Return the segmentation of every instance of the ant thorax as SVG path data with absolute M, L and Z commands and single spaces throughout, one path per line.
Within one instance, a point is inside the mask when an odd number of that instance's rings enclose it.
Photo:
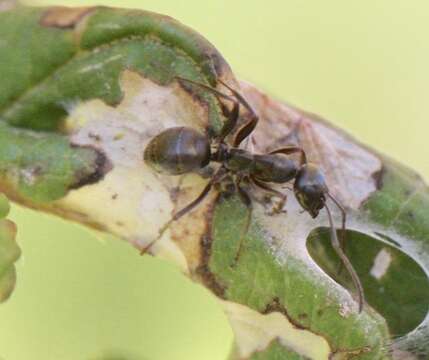
M 226 159 L 224 161 L 224 166 L 230 171 L 236 173 L 240 173 L 244 175 L 247 175 L 251 173 L 253 168 L 254 162 L 254 154 L 253 154 L 246 150 L 235 148 L 231 148 L 228 152 Z

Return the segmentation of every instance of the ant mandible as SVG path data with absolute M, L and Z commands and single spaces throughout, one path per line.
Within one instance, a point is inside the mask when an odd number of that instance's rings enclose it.
M 233 106 L 227 113 L 227 118 L 218 136 L 215 140 L 213 151 L 209 137 L 189 127 L 175 127 L 167 129 L 153 138 L 146 147 L 144 153 L 144 161 L 157 172 L 168 175 L 180 175 L 204 168 L 211 162 L 220 163 L 220 167 L 212 176 L 208 183 L 197 198 L 176 213 L 172 217 L 160 231 L 160 235 L 146 246 L 140 253 L 144 254 L 157 241 L 172 222 L 179 219 L 200 204 L 214 186 L 230 175 L 233 175 L 235 189 L 248 210 L 245 231 L 241 233 L 246 235 L 251 219 L 252 205 L 250 196 L 241 185 L 242 182 L 250 183 L 280 198 L 280 209 L 286 201 L 286 195 L 271 187 L 266 183 L 274 183 L 281 184 L 294 180 L 294 194 L 301 207 L 310 214 L 312 218 L 316 218 L 323 206 L 326 210 L 329 221 L 332 246 L 350 275 L 358 293 L 359 313 L 362 309 L 364 301 L 363 287 L 357 274 L 343 250 L 346 219 L 346 214 L 345 210 L 338 200 L 330 193 L 320 169 L 315 165 L 307 162 L 306 154 L 303 149 L 297 146 L 288 146 L 272 151 L 267 154 L 256 154 L 240 148 L 240 144 L 254 131 L 259 119 L 255 112 L 241 94 L 220 80 L 218 81 L 229 90 L 233 96 L 227 95 L 209 86 L 180 77 L 175 78 L 180 82 L 185 82 L 202 88 L 212 93 L 219 99 L 224 99 L 232 102 Z M 327 204 L 327 198 L 331 199 L 341 212 L 342 216 L 342 234 L 340 242 L 337 236 L 330 209 Z M 244 106 L 250 114 L 250 119 L 237 132 L 233 140 L 232 147 L 225 143 L 225 138 L 234 131 L 240 116 L 240 105 Z M 293 154 L 299 154 L 300 158 L 299 165 L 287 156 Z M 243 243 L 243 235 L 239 241 L 239 245 L 236 257 L 237 262 Z

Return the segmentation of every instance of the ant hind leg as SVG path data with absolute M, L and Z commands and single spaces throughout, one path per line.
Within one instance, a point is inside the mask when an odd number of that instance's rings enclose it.
M 332 194 L 328 193 L 328 197 L 333 201 L 340 211 L 341 213 L 342 221 L 341 234 L 339 239 L 341 251 L 345 252 L 346 240 L 346 213 L 345 209 L 342 205 Z M 344 266 L 341 262 L 337 270 L 337 275 L 340 276 L 344 268 Z
M 150 250 L 157 241 L 160 240 L 163 235 L 173 222 L 178 220 L 185 215 L 191 211 L 201 203 L 206 197 L 214 185 L 222 180 L 226 174 L 225 169 L 222 167 L 217 170 L 217 171 L 212 178 L 204 188 L 197 198 L 196 198 L 186 206 L 174 214 L 171 219 L 162 226 L 157 237 L 153 240 L 141 250 L 139 254 L 143 255 Z

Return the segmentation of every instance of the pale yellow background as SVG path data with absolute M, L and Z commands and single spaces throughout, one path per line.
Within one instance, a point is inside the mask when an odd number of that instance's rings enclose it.
M 138 1 L 104 1 L 108 5 L 138 7 L 171 15 L 204 34 L 224 55 L 239 76 L 255 83 L 277 97 L 323 116 L 349 131 L 363 141 L 415 168 L 429 178 L 428 124 L 429 106 L 429 1 L 402 1 L 382 0 L 346 1 L 342 0 L 316 1 L 289 0 L 241 1 L 224 0 L 212 1 L 142 0 Z M 18 286 L 11 300 L 0 307 L 0 356 L 8 360 L 50 360 L 92 359 L 104 351 L 123 355 L 111 359 L 186 360 L 200 359 L 223 360 L 227 353 L 233 336 L 221 311 L 203 288 L 193 285 L 170 266 L 150 257 L 141 258 L 127 245 L 111 239 L 97 241 L 87 230 L 47 217 L 14 208 L 12 216 L 19 226 L 18 240 L 23 249 L 24 254 L 18 265 Z M 88 5 L 89 1 L 37 1 L 37 3 Z

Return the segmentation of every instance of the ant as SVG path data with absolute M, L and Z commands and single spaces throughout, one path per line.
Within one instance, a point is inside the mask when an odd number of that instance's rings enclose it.
M 229 90 L 232 95 L 225 94 L 209 86 L 187 79 L 176 76 L 177 81 L 188 83 L 206 90 L 214 94 L 219 100 L 224 99 L 232 102 L 232 109 L 226 111 L 227 118 L 218 137 L 214 140 L 213 149 L 208 135 L 201 133 L 190 127 L 173 127 L 165 130 L 153 138 L 146 147 L 144 153 L 144 162 L 159 173 L 169 175 L 180 175 L 204 168 L 211 162 L 220 163 L 220 167 L 215 172 L 199 196 L 181 210 L 177 211 L 161 230 L 158 237 L 147 245 L 140 253 L 144 254 L 160 238 L 169 225 L 191 211 L 203 201 L 213 187 L 221 182 L 227 177 L 232 175 L 234 187 L 242 201 L 248 210 L 245 231 L 241 234 L 246 235 L 251 219 L 252 203 L 249 194 L 241 185 L 243 182 L 252 184 L 281 199 L 278 209 L 283 208 L 287 196 L 266 183 L 282 184 L 294 180 L 294 194 L 300 206 L 314 218 L 318 216 L 320 210 L 324 207 L 328 215 L 332 245 L 343 265 L 350 274 L 358 294 L 359 312 L 362 311 L 364 300 L 363 288 L 356 272 L 343 250 L 345 235 L 346 211 L 340 203 L 329 191 L 321 171 L 316 165 L 307 162 L 306 154 L 303 149 L 297 146 L 288 146 L 274 150 L 266 154 L 256 154 L 240 148 L 241 143 L 253 132 L 260 120 L 250 105 L 241 94 L 220 80 L 218 81 Z M 342 226 L 341 241 L 338 239 L 331 212 L 327 204 L 327 198 L 333 201 L 342 214 Z M 233 132 L 240 117 L 240 104 L 249 111 L 249 119 L 237 132 L 230 147 L 224 139 Z M 237 261 L 243 244 L 243 235 L 239 241 L 239 246 L 235 260 Z M 289 158 L 290 154 L 299 154 L 299 163 Z

